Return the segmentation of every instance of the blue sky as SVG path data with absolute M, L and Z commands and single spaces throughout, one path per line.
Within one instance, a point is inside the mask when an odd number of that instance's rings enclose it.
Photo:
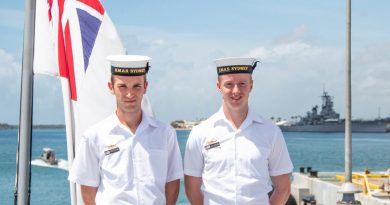
M 321 104 L 320 96 L 324 88 L 335 98 L 335 109 L 344 116 L 345 54 L 345 9 L 345 1 L 336 0 L 322 1 L 318 0 L 304 1 L 268 1 L 258 0 L 236 1 L 231 0 L 199 1 L 177 1 L 169 0 L 155 1 L 103 0 L 102 2 L 117 28 L 129 54 L 144 54 L 153 58 L 151 71 L 148 78 L 150 85 L 148 94 L 158 118 L 168 122 L 177 119 L 194 119 L 211 115 L 219 108 L 222 99 L 215 89 L 216 75 L 213 60 L 220 57 L 239 56 L 250 56 L 259 58 L 263 63 L 254 72 L 255 87 L 250 98 L 250 106 L 265 117 L 281 117 L 287 119 L 294 115 L 304 115 L 312 106 Z M 390 116 L 390 27 L 388 22 L 390 1 L 384 0 L 371 1 L 361 0 L 354 0 L 352 6 L 352 60 L 353 118 L 376 118 L 380 109 L 381 117 Z M 19 102 L 23 25 L 24 1 L 0 1 L 0 91 L 2 100 L 0 102 L 0 122 L 16 124 L 19 118 Z M 58 80 L 44 76 L 35 76 L 34 124 L 63 123 L 62 95 Z

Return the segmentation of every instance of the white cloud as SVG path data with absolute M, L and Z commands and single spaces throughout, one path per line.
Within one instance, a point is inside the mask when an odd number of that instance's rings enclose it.
M 288 34 L 284 36 L 280 37 L 276 37 L 273 42 L 275 44 L 286 44 L 295 42 L 303 40 L 305 40 L 307 36 L 307 30 L 306 26 L 302 25 L 300 26 L 295 28 L 291 34 Z
M 13 94 L 14 94 L 18 91 L 19 83 L 20 82 L 18 76 L 20 76 L 20 72 L 21 64 L 17 63 L 12 55 L 8 53 L 2 49 L 0 49 L 0 81 L 1 89 L 5 89 L 3 90 L 7 92 L 2 92 L 3 94 L 7 96 Z
M 0 48 L 0 91 L 2 100 L 0 100 L 0 122 L 4 122 L 14 124 L 18 124 L 19 115 L 21 75 L 22 65 L 12 55 Z M 63 123 L 63 119 L 62 96 L 58 79 L 51 77 L 39 75 L 34 76 L 34 123 L 41 124 Z
M 143 29 L 139 28 L 134 30 L 141 33 L 135 33 L 133 28 L 122 28 L 122 39 L 124 39 L 125 46 L 131 54 L 144 54 L 152 57 L 151 68 L 150 72 L 148 76 L 149 84 L 148 94 L 154 109 L 158 117 L 167 122 L 177 119 L 193 119 L 208 116 L 218 108 L 218 94 L 215 89 L 216 74 L 213 61 L 220 52 L 216 51 L 213 45 L 205 43 L 206 40 L 201 40 L 193 36 L 191 38 L 187 34 L 167 33 L 145 29 L 149 35 L 143 35 Z M 157 34 L 151 37 L 150 33 Z M 185 39 L 183 36 L 189 37 Z
M 149 95 L 158 116 L 166 121 L 183 118 L 192 119 L 199 117 L 207 117 L 217 110 L 220 105 L 220 97 L 215 88 L 216 75 L 213 60 L 225 56 L 253 56 L 259 58 L 261 62 L 254 73 L 255 87 L 251 96 L 251 107 L 269 119 L 270 116 L 288 118 L 295 115 L 303 115 L 313 106 L 322 104 L 320 96 L 325 88 L 335 99 L 335 109 L 343 115 L 344 111 L 345 75 L 345 49 L 337 47 L 320 47 L 307 40 L 308 33 L 304 26 L 300 26 L 288 35 L 270 40 L 271 45 L 253 47 L 243 52 L 236 52 L 244 50 L 239 42 L 226 42 L 192 35 L 164 32 L 157 30 L 146 29 L 148 34 L 144 35 L 139 27 L 136 34 L 132 28 L 121 32 L 126 40 L 126 47 L 136 52 L 149 55 L 153 58 L 151 71 L 149 75 L 150 85 Z M 364 104 L 362 98 L 354 95 L 353 102 L 353 117 L 371 117 L 377 113 L 377 104 L 383 104 L 387 103 L 383 96 L 373 98 L 375 93 L 385 90 L 380 86 L 390 87 L 384 77 L 388 71 L 384 67 L 390 64 L 386 59 L 390 59 L 386 56 L 374 54 L 374 51 L 383 53 L 384 48 L 380 51 L 375 47 L 369 52 L 373 57 L 366 56 L 367 61 L 359 64 L 380 67 L 373 70 L 366 70 L 364 74 L 354 78 L 354 94 L 363 87 L 368 88 L 364 92 L 367 97 L 372 99 L 369 105 Z M 366 106 L 375 107 L 375 111 L 367 111 Z M 389 108 L 383 109 L 383 113 L 390 112 Z M 358 72 L 359 69 L 357 65 L 353 72 Z M 355 51 L 355 55 L 359 56 L 359 52 Z M 358 63 L 357 59 L 354 64 Z
M 247 55 L 257 57 L 262 63 L 254 73 L 255 87 L 251 99 L 252 105 L 256 105 L 255 109 L 261 113 L 266 117 L 279 117 L 288 118 L 295 115 L 303 115 L 315 105 L 321 103 L 319 96 L 321 95 L 324 88 L 329 91 L 331 95 L 338 96 L 342 94 L 339 89 L 342 85 L 342 78 L 339 78 L 341 67 L 342 56 L 340 51 L 334 48 L 320 48 L 298 39 L 295 41 L 284 41 L 278 44 L 274 44 L 268 47 L 260 47 L 252 49 Z M 337 100 L 342 99 L 337 97 Z
M 251 106 L 266 117 L 279 116 L 286 118 L 293 115 L 304 114 L 314 105 L 321 103 L 320 95 L 324 88 L 335 97 L 335 107 L 338 112 L 343 113 L 344 108 L 345 60 L 345 45 L 339 43 L 344 37 L 339 29 L 345 29 L 334 22 L 340 16 L 334 12 L 322 15 L 316 15 L 321 11 L 289 9 L 287 11 L 296 16 L 278 24 L 272 24 L 265 18 L 256 18 L 256 25 L 269 24 L 266 31 L 256 29 L 249 33 L 247 25 L 253 22 L 243 15 L 244 23 L 238 22 L 234 32 L 219 31 L 215 25 L 206 24 L 202 25 L 191 24 L 191 29 L 181 27 L 182 21 L 167 25 L 164 18 L 158 20 L 156 24 L 145 21 L 141 24 L 148 27 L 122 25 L 117 27 L 129 54 L 139 54 L 148 55 L 153 58 L 151 71 L 149 75 L 150 87 L 149 94 L 154 107 L 159 117 L 166 121 L 182 118 L 190 119 L 208 116 L 217 110 L 220 105 L 220 97 L 215 88 L 216 74 L 213 59 L 229 56 L 256 56 L 262 61 L 254 73 L 255 85 L 251 98 Z M 376 44 L 359 51 L 358 45 L 353 47 L 353 115 L 357 117 L 369 117 L 377 114 L 377 107 L 381 105 L 382 115 L 390 115 L 390 87 L 389 83 L 390 45 L 383 42 L 387 33 L 379 30 L 356 27 L 355 37 L 359 37 L 363 33 L 371 32 L 352 44 L 366 46 L 370 43 L 364 39 L 376 40 Z M 4 113 L 18 108 L 7 109 L 11 107 L 17 107 L 19 103 L 20 71 L 21 64 L 8 53 L 0 49 L 0 87 L 2 95 L 8 96 L 2 103 L 0 122 Z M 35 77 L 36 103 L 38 113 L 45 112 L 51 117 L 40 117 L 48 122 L 62 120 L 62 106 L 60 90 L 57 80 L 45 77 Z M 23 11 L 0 8 L 0 26 L 20 31 L 23 27 Z M 330 17 L 323 21 L 323 15 Z M 232 22 L 225 21 L 222 25 Z M 9 46 L 15 46 L 13 41 Z M 294 26 L 290 31 L 285 30 Z M 274 35 L 281 32 L 280 36 Z M 237 32 L 242 30 L 244 34 Z
M 354 98 L 358 103 L 357 110 L 364 116 L 376 117 L 380 107 L 382 117 L 386 117 L 390 116 L 390 77 L 390 43 L 382 43 L 384 44 L 372 45 L 358 52 L 353 59 L 352 76 L 354 92 Z
M 19 117 L 18 115 L 19 111 L 19 106 L 20 75 L 21 65 L 15 61 L 13 56 L 2 49 L 0 49 L 0 91 L 1 95 L 0 106 L 0 122 L 11 122 L 15 123 Z
M 249 56 L 253 56 L 262 59 L 263 61 L 272 62 L 276 62 L 284 58 L 298 57 L 302 56 L 313 55 L 313 53 L 311 53 L 315 50 L 309 45 L 305 43 L 298 41 L 293 41 L 295 42 L 290 42 L 286 43 L 278 44 L 269 48 L 260 47 L 252 50 L 247 54 L 245 55 Z
M 258 57 L 263 63 L 260 67 L 260 72 L 254 74 L 261 88 L 255 87 L 254 91 L 262 94 L 254 94 L 252 97 L 253 104 L 259 104 L 258 109 L 269 116 L 281 116 L 285 118 L 298 114 L 303 115 L 313 106 L 322 103 L 320 97 L 323 88 L 335 97 L 335 109 L 344 116 L 345 76 L 345 56 L 344 49 L 317 47 L 308 43 L 298 40 L 293 42 L 288 41 L 268 47 L 253 48 L 247 55 Z M 373 118 L 377 116 L 378 107 L 380 107 L 382 112 L 382 117 L 386 116 L 390 116 L 390 97 L 390 80 L 390 60 L 389 44 L 383 45 L 384 44 L 360 50 L 356 50 L 352 59 L 352 75 L 353 117 L 360 118 Z

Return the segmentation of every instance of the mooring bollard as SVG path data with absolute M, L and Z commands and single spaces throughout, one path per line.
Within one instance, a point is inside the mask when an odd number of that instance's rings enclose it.
M 313 195 L 309 195 L 304 197 L 303 196 L 302 200 L 304 203 L 304 205 L 316 205 L 316 203 L 315 196 Z

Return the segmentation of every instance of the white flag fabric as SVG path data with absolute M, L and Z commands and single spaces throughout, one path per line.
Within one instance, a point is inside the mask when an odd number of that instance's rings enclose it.
M 34 52 L 34 74 L 46 74 L 60 77 L 62 86 L 67 136 L 68 156 L 68 160 L 71 165 L 74 158 L 74 152 L 77 148 L 78 142 L 84 131 L 89 127 L 113 113 L 115 109 L 115 98 L 110 93 L 107 84 L 110 77 L 110 65 L 106 58 L 109 55 L 126 53 L 118 34 L 112 22 L 101 4 L 98 0 L 37 0 L 36 5 L 35 41 Z M 144 94 L 142 105 L 142 109 L 150 115 L 154 115 L 148 99 Z M 74 185 L 71 184 L 71 201 L 73 205 L 77 205 L 82 204 L 81 196 L 75 197 Z

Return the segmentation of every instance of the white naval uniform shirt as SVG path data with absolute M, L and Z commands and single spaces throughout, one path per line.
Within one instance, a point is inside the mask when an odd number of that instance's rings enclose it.
M 126 127 L 121 124 L 116 114 L 112 115 L 91 128 L 86 132 L 78 147 L 77 153 L 68 177 L 70 181 L 87 186 L 98 187 L 96 198 L 95 197 L 96 204 L 135 205 L 165 205 L 165 183 L 181 178 L 183 174 L 181 154 L 177 142 L 176 133 L 173 128 L 151 117 L 142 112 L 142 120 L 134 134 Z
M 185 175 L 197 177 L 202 177 L 203 182 L 204 202 L 205 205 L 212 205 L 216 204 L 221 205 L 269 205 L 268 192 L 272 190 L 270 176 L 276 176 L 292 172 L 293 168 L 283 136 L 279 128 L 271 122 L 266 120 L 249 109 L 247 117 L 237 131 L 226 118 L 221 108 L 218 112 L 192 130 L 187 143 L 184 162 L 184 171 Z

